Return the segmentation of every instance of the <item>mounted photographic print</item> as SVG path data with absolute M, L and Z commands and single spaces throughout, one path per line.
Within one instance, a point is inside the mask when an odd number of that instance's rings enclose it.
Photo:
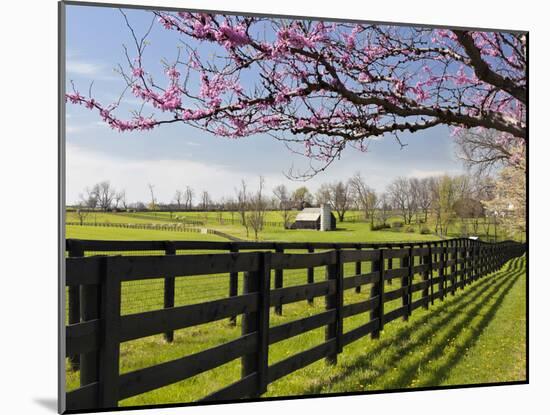
M 527 383 L 526 327 L 527 279 L 527 32 L 329 19 L 69 2 L 60 2 L 60 305 L 60 413 L 360 394 L 483 385 Z

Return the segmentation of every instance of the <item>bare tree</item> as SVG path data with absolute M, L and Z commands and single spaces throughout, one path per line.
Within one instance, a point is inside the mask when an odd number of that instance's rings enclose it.
M 117 191 L 114 197 L 114 208 L 117 209 L 119 208 L 119 205 L 122 205 L 125 210 L 126 206 L 126 202 L 125 199 L 126 197 L 125 192 L 126 191 L 122 190 L 118 192 Z
M 123 209 L 126 210 L 128 209 L 128 204 L 125 190 L 120 190 L 122 191 L 118 192 L 117 196 L 121 204 Z
M 95 209 L 98 205 L 97 195 L 94 190 L 95 186 L 91 189 L 87 186 L 85 190 L 86 194 L 81 194 L 79 195 L 80 199 L 80 201 L 79 205 L 81 205 L 86 208 L 91 209 Z
M 157 203 L 154 192 L 154 185 L 149 183 L 148 186 L 150 193 L 151 198 L 150 207 L 151 210 L 156 210 L 157 208 Z
M 186 186 L 185 192 L 184 195 L 185 205 L 185 209 L 188 210 L 192 209 L 193 205 L 194 192 L 192 188 L 190 186 Z
M 212 202 L 211 198 L 208 191 L 204 190 L 201 194 L 201 208 L 202 210 L 207 211 L 209 208 Z
M 503 140 L 500 133 L 493 129 L 475 129 L 464 129 L 459 132 L 455 139 L 457 150 L 457 155 L 469 169 L 473 169 L 474 175 L 491 174 L 494 170 L 509 164 L 514 155 L 519 151 L 523 151 L 524 142 L 516 140 Z
M 330 185 L 330 202 L 332 209 L 336 211 L 340 222 L 343 222 L 347 211 L 352 202 L 353 198 L 348 184 L 341 181 L 339 181 Z
M 83 203 L 79 203 L 75 212 L 78 218 L 80 226 L 81 225 L 82 226 L 89 215 L 90 211 L 86 209 L 86 207 Z
M 241 220 L 241 224 L 245 227 L 246 233 L 247 239 L 249 235 L 249 226 L 246 213 L 248 208 L 249 202 L 248 200 L 249 196 L 247 192 L 247 187 L 246 183 L 243 178 L 241 181 L 241 188 L 235 189 L 237 200 L 237 207 Z
M 223 225 L 224 221 L 223 220 L 223 213 L 225 209 L 225 198 L 223 197 L 218 201 L 220 202 L 216 202 L 212 200 L 211 203 L 210 208 L 215 210 L 216 220 L 217 224 Z
M 390 202 L 390 198 L 387 193 L 382 193 L 379 199 L 379 216 L 381 221 L 384 225 L 386 224 L 388 219 L 389 219 L 391 209 Z
M 359 172 L 356 172 L 353 177 L 349 181 L 349 185 L 355 201 L 360 209 L 363 211 L 366 221 L 370 218 L 372 226 L 374 222 L 374 211 L 378 202 L 376 194 L 373 189 L 370 188 Z
M 325 204 L 330 205 L 332 206 L 331 195 L 331 188 L 330 184 L 326 183 L 322 183 L 316 192 L 315 195 L 316 204 L 321 205 Z
M 402 177 L 398 177 L 390 184 L 387 191 L 392 203 L 401 213 L 406 224 L 410 224 L 411 222 L 414 211 L 414 197 L 409 179 Z
M 181 209 L 184 202 L 184 193 L 180 190 L 176 190 L 174 197 L 174 201 L 176 204 L 178 209 Z
M 93 196 L 97 201 L 97 204 L 102 210 L 107 211 L 111 208 L 116 193 L 115 189 L 111 186 L 109 181 L 103 181 L 93 186 L 91 192 Z
M 277 207 L 280 211 L 284 226 L 285 229 L 290 226 L 290 213 L 291 205 L 290 194 L 287 188 L 284 184 L 280 184 L 273 189 L 273 194 L 274 194 Z
M 250 210 L 246 214 L 247 222 L 253 230 L 255 239 L 257 241 L 260 233 L 263 229 L 266 206 L 266 201 L 263 195 L 264 182 L 264 178 L 260 175 L 258 190 L 253 194 L 249 195 L 250 204 L 249 202 Z
M 410 178 L 410 191 L 412 194 L 412 199 L 414 207 L 416 211 L 417 216 L 417 221 L 420 225 L 421 222 L 427 222 L 429 212 L 432 201 L 432 196 L 431 185 L 430 181 L 434 179 L 429 177 L 421 179 L 415 178 Z M 421 212 L 423 214 L 423 218 L 420 220 L 417 215 Z
M 234 222 L 234 218 L 235 212 L 237 209 L 237 204 L 234 198 L 230 196 L 229 195 L 226 199 L 225 205 L 226 209 L 229 213 L 231 218 L 231 224 L 235 223 Z

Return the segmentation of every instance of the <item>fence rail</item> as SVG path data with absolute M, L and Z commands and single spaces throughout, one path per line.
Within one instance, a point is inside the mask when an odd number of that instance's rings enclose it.
M 240 358 L 242 371 L 240 380 L 204 398 L 205 401 L 257 397 L 265 393 L 269 384 L 320 359 L 334 364 L 343 347 L 367 335 L 377 338 L 384 325 L 398 318 L 406 319 L 419 307 L 427 308 L 438 299 L 442 300 L 449 294 L 498 269 L 507 261 L 524 253 L 526 245 L 510 241 L 492 244 L 466 239 L 455 239 L 446 241 L 396 244 L 229 242 L 149 241 L 97 241 L 67 240 L 66 278 L 69 294 L 69 324 L 66 328 L 67 356 L 79 364 L 81 387 L 67 393 L 67 410 L 117 407 L 120 400 L 178 382 Z M 242 336 L 212 348 L 174 360 L 123 374 L 119 373 L 121 343 L 165 332 L 168 342 L 175 330 L 242 315 Z M 232 288 L 227 298 L 190 305 L 174 306 L 173 298 L 166 301 L 163 309 L 121 316 L 121 286 L 124 282 L 155 278 L 169 281 L 167 293 L 174 279 L 215 273 L 244 274 L 242 294 Z M 325 339 L 323 343 L 273 364 L 268 365 L 270 345 L 325 326 Z M 325 297 L 324 312 L 275 326 L 270 325 L 270 308 L 282 310 L 283 305 L 305 300 L 310 301 L 318 297 Z M 293 269 L 307 269 L 307 284 L 283 287 L 281 280 L 271 287 L 271 275 Z M 167 255 L 139 256 L 85 256 L 87 251 L 121 252 L 135 250 L 164 250 Z M 368 300 L 349 304 L 344 304 L 344 291 L 370 286 Z M 344 319 L 365 314 L 364 322 L 358 327 L 344 332 Z M 226 250 L 230 253 L 174 255 L 177 250 Z M 315 267 L 325 267 L 325 281 L 314 282 L 308 271 Z M 396 278 L 401 282 L 400 287 L 387 291 L 385 282 Z M 355 275 L 345 275 L 344 265 L 355 263 Z M 385 311 L 385 304 L 401 299 L 401 306 Z M 370 273 L 361 273 L 363 263 L 370 263 Z M 285 253 L 291 249 L 303 249 L 307 253 Z M 394 258 L 400 263 L 398 268 L 393 268 Z

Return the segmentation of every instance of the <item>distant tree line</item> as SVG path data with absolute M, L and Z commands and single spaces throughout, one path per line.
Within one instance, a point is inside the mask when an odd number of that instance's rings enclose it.
M 454 176 L 444 175 L 423 178 L 409 177 L 396 177 L 383 192 L 376 192 L 361 173 L 357 172 L 350 179 L 321 184 L 314 194 L 305 185 L 292 190 L 283 184 L 275 185 L 270 196 L 265 191 L 265 180 L 261 175 L 253 191 L 244 179 L 234 190 L 234 194 L 214 200 L 206 189 L 198 193 L 199 197 L 195 199 L 196 191 L 189 186 L 176 190 L 172 202 L 163 204 L 158 202 L 153 184 L 147 184 L 151 199 L 146 203 L 141 201 L 128 203 L 125 190 L 118 190 L 106 180 L 85 189 L 81 195 L 76 211 L 80 223 L 84 223 L 89 211 L 117 211 L 121 210 L 140 211 L 204 211 L 206 221 L 210 212 L 217 212 L 220 225 L 224 222 L 224 212 L 230 212 L 232 224 L 237 214 L 238 223 L 244 226 L 247 237 L 252 233 L 257 240 L 264 227 L 266 210 L 278 210 L 284 228 L 290 228 L 293 212 L 308 207 L 326 204 L 335 212 L 340 222 L 344 222 L 349 211 L 360 211 L 362 220 L 370 223 L 372 229 L 389 227 L 389 217 L 399 215 L 404 225 L 417 225 L 419 231 L 427 228 L 429 219 L 433 232 L 447 236 L 451 224 L 459 221 L 465 234 L 470 226 L 473 233 L 488 233 L 488 223 L 495 226 L 497 216 L 485 203 L 494 199 L 497 186 L 495 181 L 487 176 L 465 175 Z

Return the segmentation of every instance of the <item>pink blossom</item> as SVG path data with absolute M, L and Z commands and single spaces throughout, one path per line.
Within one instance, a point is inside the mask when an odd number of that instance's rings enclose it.
M 303 34 L 294 29 L 286 28 L 281 28 L 277 33 L 278 44 L 284 48 L 291 47 L 299 49 L 306 47 L 314 47 L 314 43 L 307 37 Z
M 73 104 L 79 104 L 82 102 L 83 98 L 78 91 L 71 94 L 72 93 L 67 93 L 66 95 L 66 99 L 67 99 Z
M 361 72 L 358 77 L 358 81 L 362 83 L 366 83 L 371 81 L 372 79 L 372 77 L 367 73 Z
M 165 28 L 169 30 L 173 28 L 171 27 L 175 24 L 173 18 L 170 16 L 165 14 L 161 16 L 160 16 L 158 20 Z
M 418 102 L 422 102 L 426 101 L 429 97 L 429 96 L 428 92 L 424 89 L 421 83 L 420 82 L 410 90 L 416 95 L 416 101 Z
M 270 115 L 262 117 L 261 121 L 267 126 L 272 128 L 277 127 L 280 125 L 281 120 L 281 116 L 277 114 L 273 115 Z
M 213 31 L 212 27 L 208 24 L 204 24 L 198 21 L 196 21 L 193 25 L 193 32 L 192 32 L 194 36 L 200 39 L 202 39 L 210 37 L 213 35 Z
M 132 75 L 135 77 L 142 77 L 144 74 L 144 72 L 142 68 L 140 67 L 134 67 L 132 70 Z
M 457 74 L 456 78 L 456 82 L 458 85 L 462 85 L 467 84 L 469 80 L 467 76 L 465 75 L 463 66 L 461 66 L 458 71 Z
M 243 26 L 238 25 L 234 27 L 229 26 L 227 23 L 223 23 L 216 34 L 216 40 L 222 41 L 227 48 L 237 47 L 245 45 L 249 43 L 250 41 L 245 29 Z
M 177 70 L 175 66 L 171 66 L 166 72 L 169 78 L 173 81 L 177 80 L 179 78 L 180 74 Z
M 136 123 L 135 124 L 138 130 L 149 130 L 153 129 L 156 124 L 155 120 L 151 118 L 145 118 L 140 116 L 136 119 Z
M 89 109 L 93 109 L 95 107 L 96 101 L 92 98 L 86 102 L 85 106 Z

